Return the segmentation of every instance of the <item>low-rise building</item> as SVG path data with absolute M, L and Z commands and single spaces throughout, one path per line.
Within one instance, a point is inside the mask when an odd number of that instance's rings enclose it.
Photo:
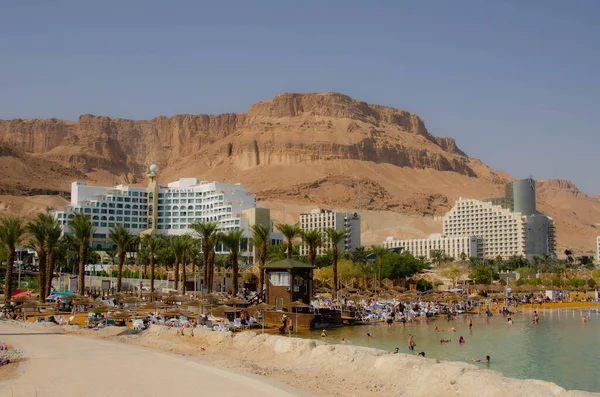
M 429 260 L 432 259 L 431 255 L 432 251 L 439 251 L 445 255 L 459 260 L 465 258 L 480 256 L 482 248 L 482 240 L 474 236 L 463 236 L 451 237 L 440 234 L 431 234 L 428 238 L 418 239 L 397 239 L 390 236 L 381 244 L 388 249 L 396 248 L 400 248 L 416 257 L 423 257 Z

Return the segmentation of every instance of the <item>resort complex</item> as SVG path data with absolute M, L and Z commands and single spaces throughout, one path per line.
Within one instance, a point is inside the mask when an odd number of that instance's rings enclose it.
M 397 240 L 390 236 L 382 243 L 388 247 L 403 247 L 414 255 L 430 257 L 426 250 L 441 250 L 446 255 L 456 258 L 476 256 L 488 259 L 499 257 L 506 259 L 513 256 L 522 256 L 530 259 L 535 256 L 556 255 L 555 228 L 553 219 L 536 211 L 535 182 L 532 178 L 507 183 L 504 197 L 485 199 L 458 198 L 453 207 L 443 218 L 443 231 L 441 235 L 433 235 L 426 239 L 404 240 Z
M 160 235 L 180 235 L 193 233 L 189 226 L 193 223 L 206 222 L 218 222 L 218 231 L 243 230 L 245 239 L 242 245 L 242 255 L 247 263 L 253 263 L 253 248 L 249 242 L 252 237 L 251 227 L 256 224 L 264 224 L 271 229 L 270 245 L 282 243 L 282 235 L 273 230 L 273 223 L 268 209 L 256 207 L 256 197 L 240 184 L 228 184 L 211 181 L 201 181 L 196 178 L 182 178 L 164 186 L 158 185 L 158 166 L 152 165 L 148 174 L 149 182 L 148 187 L 142 187 L 119 185 L 112 187 L 89 186 L 82 182 L 73 182 L 71 186 L 71 202 L 68 207 L 52 212 L 65 231 L 69 232 L 69 221 L 77 213 L 89 214 L 95 230 L 92 240 L 92 247 L 97 250 L 116 249 L 108 236 L 110 230 L 120 223 L 133 234 L 138 235 L 154 231 Z M 217 252 L 227 252 L 219 245 Z

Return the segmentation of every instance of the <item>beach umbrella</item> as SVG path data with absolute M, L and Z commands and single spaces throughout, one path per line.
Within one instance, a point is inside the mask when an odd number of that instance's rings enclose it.
M 34 299 L 30 296 L 18 296 L 20 297 L 15 297 L 11 298 L 11 301 L 17 303 L 21 303 L 33 300 Z
M 286 308 L 294 310 L 295 309 L 294 314 L 295 312 L 296 322 L 296 333 L 297 331 L 297 327 L 298 321 L 297 314 L 297 309 L 308 308 L 312 307 L 311 306 L 302 302 L 298 300 L 298 301 L 291 302 L 290 304 L 286 305 Z
M 327 293 L 331 292 L 331 289 L 323 287 L 319 288 L 314 292 L 317 293 L 321 294 L 323 293 Z
M 40 302 L 39 302 L 35 300 L 30 300 L 22 303 L 22 304 L 17 307 L 20 308 L 36 308 L 40 306 L 41 305 Z
M 85 298 L 84 296 L 77 294 L 72 294 L 67 296 L 61 297 L 61 300 L 66 301 L 71 301 L 79 299 L 81 299 Z
M 118 300 L 126 297 L 128 295 L 126 295 L 122 293 L 118 292 L 119 293 L 115 293 L 107 296 L 110 298 L 116 299 Z
M 172 295 L 174 296 L 170 296 L 164 297 L 165 302 L 166 301 L 177 302 L 185 302 L 190 300 L 191 299 L 187 296 L 183 295 Z
M 161 297 L 164 295 L 163 293 L 158 291 L 153 291 L 155 292 L 144 292 L 143 295 L 144 297 L 148 297 L 153 298 Z
M 224 304 L 229 305 L 245 305 L 249 303 L 248 301 L 242 300 L 237 298 L 233 298 L 223 302 Z
M 142 300 L 136 296 L 127 296 L 127 297 L 120 299 L 119 298 L 119 302 L 124 303 L 126 303 L 130 305 L 135 305 L 135 304 L 140 302 Z
M 248 309 L 252 309 L 259 310 L 262 312 L 266 311 L 267 310 L 275 310 L 275 307 L 270 305 L 266 303 L 260 303 L 260 304 L 253 306 Z M 264 333 L 265 319 L 264 312 L 262 315 L 262 333 Z

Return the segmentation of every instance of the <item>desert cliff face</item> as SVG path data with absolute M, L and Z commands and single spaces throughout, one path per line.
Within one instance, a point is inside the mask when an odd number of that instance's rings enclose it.
M 368 104 L 338 93 L 293 94 L 283 93 L 271 99 L 252 105 L 247 113 L 230 113 L 218 115 L 180 115 L 136 121 L 83 114 L 77 121 L 55 120 L 0 120 L 0 169 L 17 171 L 0 177 L 0 193 L 13 195 L 68 194 L 71 180 L 86 180 L 89 184 L 143 183 L 147 167 L 153 163 L 160 165 L 163 183 L 183 176 L 243 183 L 263 201 L 376 211 L 387 210 L 410 215 L 430 217 L 446 212 L 458 197 L 488 197 L 502 194 L 503 184 L 511 179 L 508 175 L 494 170 L 463 153 L 452 138 L 436 137 L 428 132 L 423 121 L 416 115 L 407 111 L 379 105 Z M 589 237 L 600 217 L 594 208 L 597 199 L 578 194 L 565 182 L 547 181 L 539 189 L 540 208 L 556 218 L 559 228 L 559 243 L 570 245 L 570 236 L 561 234 L 561 224 Z M 573 202 L 586 204 L 587 221 L 567 219 L 565 211 Z

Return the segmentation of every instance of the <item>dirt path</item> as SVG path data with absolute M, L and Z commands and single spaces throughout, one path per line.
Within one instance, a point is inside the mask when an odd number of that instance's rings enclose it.
M 0 322 L 0 340 L 22 349 L 28 360 L 19 369 L 20 377 L 1 383 L 0 396 L 142 396 L 189 395 L 198 394 L 226 396 L 307 396 L 308 394 L 263 377 L 225 370 L 204 364 L 191 357 L 178 354 L 170 354 L 138 346 L 97 339 L 69 335 L 51 328 L 45 331 Z

